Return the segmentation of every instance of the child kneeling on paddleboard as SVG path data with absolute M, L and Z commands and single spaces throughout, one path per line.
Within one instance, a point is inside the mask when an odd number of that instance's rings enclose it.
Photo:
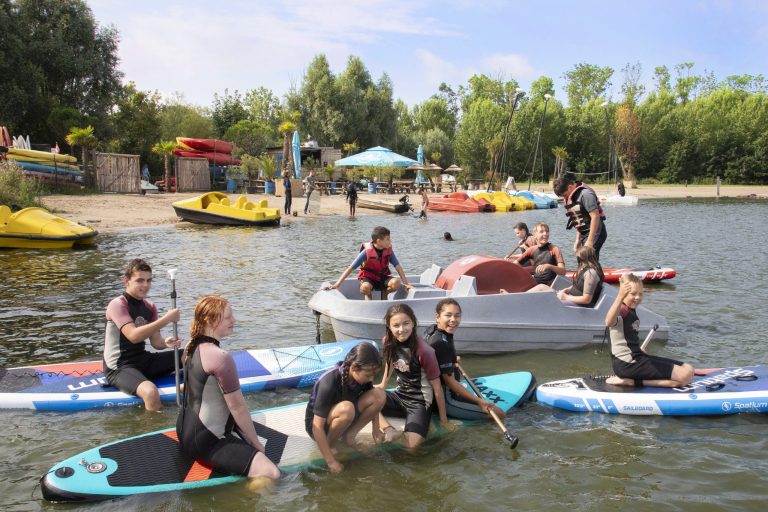
M 694 368 L 689 364 L 658 356 L 649 355 L 643 350 L 639 337 L 639 320 L 636 310 L 643 298 L 643 283 L 638 277 L 632 274 L 621 275 L 619 291 L 613 304 L 606 315 L 605 323 L 610 332 L 612 365 L 615 375 L 606 379 L 606 383 L 627 386 L 682 387 L 690 383 L 694 375 Z
M 434 350 L 441 374 L 446 411 L 453 417 L 464 419 L 481 419 L 488 416 L 489 409 L 494 411 L 501 419 L 506 416 L 505 412 L 497 406 L 476 395 L 461 384 L 461 376 L 458 367 L 459 359 L 456 352 L 453 337 L 461 321 L 461 307 L 455 299 L 448 298 L 440 300 L 436 307 L 435 324 L 431 326 L 425 331 L 426 341 Z
M 266 455 L 264 446 L 260 441 L 241 390 L 236 365 L 231 355 L 220 347 L 220 340 L 233 332 L 235 321 L 231 306 L 225 299 L 215 296 L 205 296 L 197 303 L 190 331 L 191 339 L 185 350 L 184 357 L 185 388 L 182 407 L 178 416 L 176 430 L 180 445 L 185 454 L 204 463 L 219 473 L 247 476 L 255 480 L 252 486 L 255 490 L 280 477 L 280 470 Z
M 379 414 L 383 407 L 386 399 L 385 390 L 372 386 L 372 381 L 381 367 L 381 357 L 377 348 L 368 342 L 361 342 L 351 349 L 344 360 L 323 375 L 315 384 L 306 409 L 305 426 L 307 432 L 317 444 L 331 472 L 338 473 L 343 470 L 343 466 L 336 458 L 336 443 L 341 440 L 350 447 L 356 447 L 355 437 L 365 425 L 372 421 L 372 432 L 374 441 L 379 444 L 385 440 L 379 425 Z
M 414 448 L 420 445 L 426 438 L 431 421 L 433 405 L 437 406 L 441 427 L 453 432 L 456 428 L 447 418 L 442 388 L 440 384 L 440 369 L 433 349 L 421 338 L 416 334 L 417 320 L 413 311 L 407 304 L 397 304 L 389 307 L 385 315 L 386 334 L 382 341 L 384 357 L 384 376 L 378 387 L 384 390 L 393 370 L 397 373 L 397 388 L 393 391 L 386 391 L 386 402 L 382 414 L 388 416 L 405 417 L 404 443 L 407 448 Z M 396 431 L 382 415 L 380 422 L 387 441 Z

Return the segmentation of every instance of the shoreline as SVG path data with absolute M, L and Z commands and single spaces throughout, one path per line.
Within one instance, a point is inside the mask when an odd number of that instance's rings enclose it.
M 179 221 L 170 203 L 199 195 L 203 192 L 152 194 L 142 195 L 130 194 L 48 195 L 41 198 L 45 207 L 70 220 L 89 226 L 102 232 L 175 224 Z M 626 194 L 648 199 L 660 199 L 717 198 L 717 190 L 715 185 L 642 185 L 635 189 L 628 189 Z M 326 216 L 348 216 L 348 207 L 343 194 L 328 196 L 322 195 L 320 213 L 302 214 L 305 198 L 293 197 L 293 209 L 299 212 L 297 216 L 283 216 L 281 222 L 295 222 L 307 218 Z M 719 198 L 741 198 L 768 199 L 768 186 L 750 185 L 721 185 Z M 284 198 L 272 195 L 250 194 L 249 198 L 253 201 L 267 200 L 269 206 L 282 210 Z M 390 215 L 386 212 L 357 207 L 356 212 L 357 216 Z M 594 189 L 600 195 L 616 192 L 612 185 L 594 185 Z M 410 203 L 417 212 L 422 204 L 419 194 L 409 194 Z M 376 199 L 397 200 L 402 194 L 376 194 Z M 547 189 L 538 183 L 532 190 L 541 191 Z M 241 194 L 228 194 L 232 203 Z M 430 197 L 444 195 L 444 193 L 429 193 Z M 367 193 L 360 191 L 360 197 L 368 197 Z

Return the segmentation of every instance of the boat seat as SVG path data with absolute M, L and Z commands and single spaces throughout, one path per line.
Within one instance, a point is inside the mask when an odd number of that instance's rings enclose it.
M 260 200 L 258 204 L 258 208 L 266 208 L 268 207 L 268 203 L 267 200 Z
M 434 285 L 437 279 L 442 271 L 442 267 L 432 263 L 432 266 L 421 274 L 419 279 L 419 283 L 425 285 Z
M 463 275 L 455 282 L 451 291 L 450 292 L 450 297 L 460 297 L 473 296 L 477 295 L 476 280 L 473 276 Z
M 230 203 L 229 198 L 225 197 L 220 200 L 220 204 L 224 206 L 230 206 Z
M 239 196 L 235 204 L 235 207 L 239 209 L 243 209 L 245 205 L 248 201 L 246 196 Z
M 446 297 L 447 294 L 445 290 L 433 288 L 413 288 L 409 290 L 406 298 L 409 299 L 433 298 L 440 297 Z
M 6 224 L 11 216 L 11 212 L 10 208 L 6 205 L 0 205 L 0 224 Z

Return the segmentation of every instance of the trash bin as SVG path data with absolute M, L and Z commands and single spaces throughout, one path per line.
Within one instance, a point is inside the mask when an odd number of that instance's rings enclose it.
M 226 191 L 228 194 L 232 194 L 235 192 L 237 185 L 235 180 L 231 178 L 227 180 L 226 185 Z
M 376 194 L 376 189 L 377 183 L 375 182 L 369 182 L 368 185 L 368 193 L 371 194 Z
M 265 194 L 268 194 L 275 195 L 276 190 L 276 186 L 274 181 L 266 181 L 265 184 Z

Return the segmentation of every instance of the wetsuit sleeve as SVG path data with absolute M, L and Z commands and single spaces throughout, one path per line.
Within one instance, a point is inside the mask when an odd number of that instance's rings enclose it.
M 607 326 L 612 328 L 618 326 L 619 322 L 628 314 L 629 310 L 629 309 L 626 305 L 622 303 L 619 310 L 619 314 L 618 314 L 614 323 L 609 326 Z
M 596 270 L 591 268 L 586 271 L 584 275 L 584 279 L 583 294 L 587 295 L 588 294 L 594 296 L 595 291 L 600 281 L 599 276 Z
M 441 341 L 431 345 L 435 352 L 436 359 L 438 363 L 441 374 L 453 375 L 454 373 L 455 358 L 447 342 Z
M 352 268 L 355 269 L 359 267 L 365 261 L 366 257 L 365 251 L 363 249 L 358 255 L 351 265 Z
M 327 418 L 333 408 L 340 400 L 337 385 L 337 378 L 338 372 L 334 371 L 328 373 L 318 382 L 313 410 L 313 414 L 323 418 Z
M 523 253 L 518 261 L 519 264 L 523 266 L 530 260 L 532 259 L 533 255 L 534 252 L 537 246 L 533 246 L 528 248 L 523 252 Z
M 395 267 L 400 264 L 393 250 L 390 259 L 390 264 Z
M 203 343 L 198 348 L 203 369 L 206 373 L 215 377 L 223 394 L 227 394 L 241 389 L 238 377 L 236 364 L 230 354 L 210 343 Z
M 421 367 L 429 381 L 439 378 L 441 373 L 439 365 L 435 354 L 435 350 L 431 347 L 423 340 L 419 337 L 419 342 L 417 350 L 417 354 Z
M 124 326 L 135 321 L 129 314 L 128 303 L 126 299 L 122 296 L 114 299 L 108 304 L 105 315 L 107 321 L 112 321 L 117 327 L 120 331 Z
M 152 322 L 156 321 L 158 319 L 158 315 L 157 308 L 151 301 L 145 299 L 144 301 L 146 306 L 150 309 L 152 313 L 149 321 Z
M 564 265 L 564 261 L 562 253 L 559 247 L 553 245 L 551 249 L 551 253 L 557 262 L 559 265 L 559 263 L 563 263 Z

